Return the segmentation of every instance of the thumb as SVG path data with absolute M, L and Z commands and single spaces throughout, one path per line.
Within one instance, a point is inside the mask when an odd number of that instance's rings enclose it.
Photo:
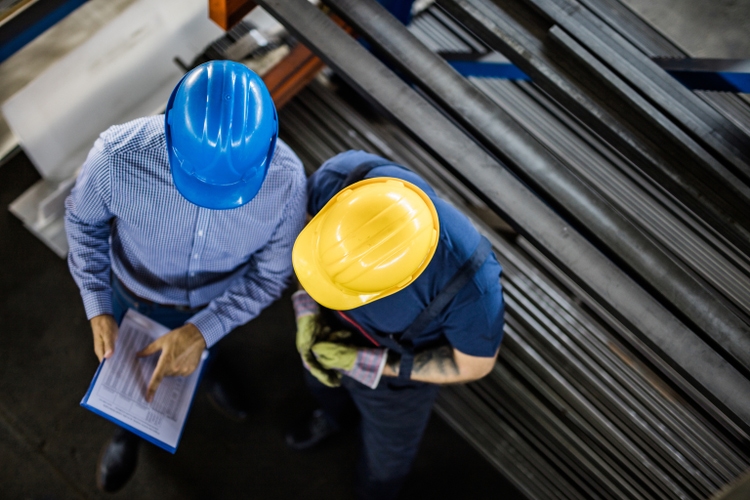
M 152 402 L 155 394 L 161 382 L 165 375 L 165 367 L 164 358 L 161 356 L 154 371 L 147 387 L 146 398 L 147 402 Z
M 103 358 L 110 358 L 114 352 L 114 346 L 116 339 L 116 331 L 113 335 L 113 333 L 104 334 L 101 336 L 103 351 L 104 351 Z

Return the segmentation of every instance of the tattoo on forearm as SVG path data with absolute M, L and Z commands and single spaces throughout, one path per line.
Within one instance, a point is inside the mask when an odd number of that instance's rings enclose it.
M 386 364 L 394 374 L 398 375 L 400 366 L 401 358 L 400 354 L 397 353 L 390 349 L 388 352 Z
M 424 351 L 415 355 L 412 372 L 416 374 L 425 375 L 433 373 L 438 373 L 442 375 L 458 375 L 459 371 L 458 367 L 453 356 L 453 349 L 449 346 L 442 346 L 437 348 Z

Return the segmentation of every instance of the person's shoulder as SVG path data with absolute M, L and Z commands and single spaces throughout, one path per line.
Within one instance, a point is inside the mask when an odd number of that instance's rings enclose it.
M 305 174 L 303 165 L 301 161 L 294 151 L 284 141 L 277 138 L 275 149 L 267 175 L 272 176 L 282 176 L 290 179 L 296 182 L 305 179 Z
M 349 150 L 347 151 L 341 152 L 325 161 L 318 170 L 318 172 L 329 173 L 329 172 L 346 173 L 355 168 L 362 163 L 373 160 L 381 160 L 384 159 L 374 154 L 359 150 Z
M 435 197 L 433 201 L 437 209 L 440 223 L 440 235 L 439 246 L 440 252 L 436 252 L 436 257 L 444 261 L 438 265 L 438 269 L 458 268 L 469 259 L 478 246 L 481 236 L 472 222 L 464 213 L 445 200 Z M 479 293 L 494 292 L 494 285 L 501 271 L 501 267 L 494 256 L 490 254 L 475 275 L 473 282 L 477 285 Z
M 155 115 L 157 116 L 143 117 L 121 124 L 112 126 L 101 134 L 101 139 L 105 141 L 108 151 L 113 155 L 130 153 L 158 148 L 165 148 L 166 141 L 165 137 L 164 120 L 164 115 Z
M 281 170 L 292 171 L 297 171 L 304 172 L 304 168 L 301 161 L 291 147 L 285 143 L 282 139 L 278 138 L 276 142 L 275 150 L 269 167 L 269 171 L 277 171 Z

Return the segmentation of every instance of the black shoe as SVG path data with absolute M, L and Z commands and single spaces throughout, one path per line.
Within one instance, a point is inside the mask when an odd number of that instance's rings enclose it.
M 227 418 L 236 422 L 243 422 L 247 417 L 247 412 L 242 408 L 238 402 L 239 398 L 236 390 L 225 382 L 220 382 L 216 379 L 208 379 L 207 397 L 214 408 Z
M 289 447 L 296 450 L 302 450 L 310 448 L 316 445 L 330 436 L 338 432 L 339 426 L 329 417 L 324 413 L 322 409 L 317 409 L 306 419 L 289 431 L 286 435 L 286 442 Z
M 119 428 L 113 437 L 102 449 L 97 466 L 96 482 L 99 489 L 105 492 L 115 492 L 121 489 L 131 477 L 137 466 L 138 450 L 141 439 L 132 433 L 123 429 Z

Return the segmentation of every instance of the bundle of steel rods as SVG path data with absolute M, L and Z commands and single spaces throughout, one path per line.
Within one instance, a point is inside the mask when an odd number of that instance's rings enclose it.
M 750 458 L 742 449 L 741 438 L 715 426 L 640 360 L 639 353 L 650 349 L 610 317 L 605 322 L 579 303 L 575 293 L 542 272 L 535 261 L 544 257 L 526 253 L 524 241 L 507 242 L 475 217 L 474 221 L 489 237 L 504 268 L 503 281 L 507 311 L 506 335 L 497 368 L 488 378 L 470 385 L 443 388 L 437 411 L 532 498 L 703 498 L 740 474 L 750 463 Z M 281 110 L 281 136 L 296 150 L 310 172 L 336 153 L 349 149 L 362 149 L 391 158 L 423 174 L 440 193 L 471 215 L 483 205 L 469 192 L 450 182 L 448 173 L 400 129 L 369 113 L 367 118 L 325 86 L 316 82 Z
M 353 148 L 374 152 L 413 168 L 473 219 L 490 240 L 502 265 L 507 315 L 505 335 L 496 369 L 482 381 L 442 389 L 437 411 L 530 498 L 707 498 L 749 467 L 750 394 L 747 337 L 750 306 L 750 271 L 745 138 L 750 130 L 750 110 L 742 97 L 680 91 L 652 66 L 651 56 L 684 57 L 679 49 L 614 0 L 546 1 L 441 0 L 417 17 L 408 32 L 394 25 L 367 1 L 332 0 L 325 2 L 363 35 L 413 86 L 404 86 L 390 69 L 344 38 L 316 11 L 271 0 L 260 2 L 368 101 L 347 101 L 318 81 L 281 110 L 282 137 L 296 150 L 310 171 L 340 151 Z M 455 77 L 429 56 L 436 53 L 475 57 L 497 49 L 533 78 L 531 82 Z M 495 230 L 504 226 L 498 215 L 515 227 L 519 236 Z M 511 170 L 524 184 L 502 174 Z

